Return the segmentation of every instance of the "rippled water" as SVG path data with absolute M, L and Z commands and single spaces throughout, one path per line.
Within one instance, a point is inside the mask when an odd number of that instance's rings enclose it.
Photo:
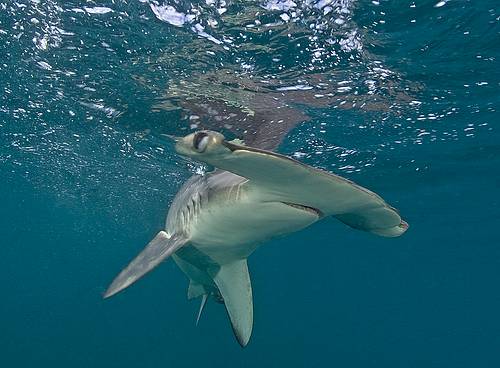
M 489 367 L 500 365 L 499 273 L 500 253 L 498 246 L 500 168 L 499 101 L 500 12 L 497 1 L 364 1 L 338 0 L 188 1 L 10 1 L 0 0 L 0 175 L 2 248 L 0 252 L 3 303 L 0 308 L 0 360 L 7 366 L 232 366 Z M 251 345 L 242 352 L 234 342 L 223 309 L 211 304 L 198 329 L 193 324 L 197 306 L 184 300 L 187 281 L 171 262 L 115 300 L 101 302 L 100 295 L 118 269 L 161 228 L 167 207 L 184 179 L 201 168 L 177 156 L 161 134 L 181 135 L 200 128 L 215 129 L 266 149 L 275 149 L 314 166 L 336 172 L 374 190 L 400 209 L 412 226 L 407 235 L 392 242 L 360 234 L 330 221 L 264 247 L 250 258 L 257 316 Z

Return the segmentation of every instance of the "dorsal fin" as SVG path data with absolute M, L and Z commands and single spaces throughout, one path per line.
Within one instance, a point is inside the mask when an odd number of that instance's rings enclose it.
M 218 288 L 222 296 L 227 311 L 237 340 L 243 348 L 247 345 L 252 332 L 253 322 L 253 312 L 252 289 L 246 259 L 245 259 L 222 265 L 220 269 L 213 277 L 214 281 Z

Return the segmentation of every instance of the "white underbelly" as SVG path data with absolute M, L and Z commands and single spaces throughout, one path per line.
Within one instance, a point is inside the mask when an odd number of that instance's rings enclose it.
M 194 246 L 220 264 L 226 263 L 249 256 L 260 243 L 273 237 L 287 234 L 304 228 L 318 220 L 318 215 L 312 211 L 298 208 L 279 202 L 261 202 L 241 201 L 239 202 L 224 202 L 219 205 L 214 205 L 200 212 L 190 231 L 190 240 Z

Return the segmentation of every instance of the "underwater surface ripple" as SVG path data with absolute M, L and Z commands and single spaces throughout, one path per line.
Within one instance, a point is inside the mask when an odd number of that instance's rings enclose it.
M 230 366 L 449 367 L 498 367 L 500 363 L 499 273 L 500 177 L 499 91 L 500 83 L 500 15 L 497 1 L 437 0 L 428 1 L 280 0 L 241 1 L 215 0 L 0 1 L 0 212 L 1 240 L 0 366 L 5 367 L 154 367 Z M 100 297 L 114 274 L 163 226 L 166 211 L 180 185 L 192 174 L 205 169 L 176 155 L 162 134 L 183 135 L 202 128 L 218 130 L 252 144 L 253 140 L 307 163 L 345 176 L 379 193 L 402 212 L 412 227 L 401 239 L 388 240 L 353 231 L 330 220 L 287 238 L 274 240 L 250 257 L 255 303 L 255 331 L 249 346 L 243 351 L 234 342 L 223 308 L 211 303 L 198 327 L 193 326 L 198 306 L 184 299 L 188 280 L 168 261 L 144 281 L 113 300 L 103 301 Z

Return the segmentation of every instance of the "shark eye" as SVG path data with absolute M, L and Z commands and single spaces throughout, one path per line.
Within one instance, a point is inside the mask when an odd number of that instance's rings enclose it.
M 196 151 L 200 153 L 204 152 L 208 144 L 209 138 L 208 134 L 203 132 L 200 132 L 195 134 L 193 141 L 193 146 Z

